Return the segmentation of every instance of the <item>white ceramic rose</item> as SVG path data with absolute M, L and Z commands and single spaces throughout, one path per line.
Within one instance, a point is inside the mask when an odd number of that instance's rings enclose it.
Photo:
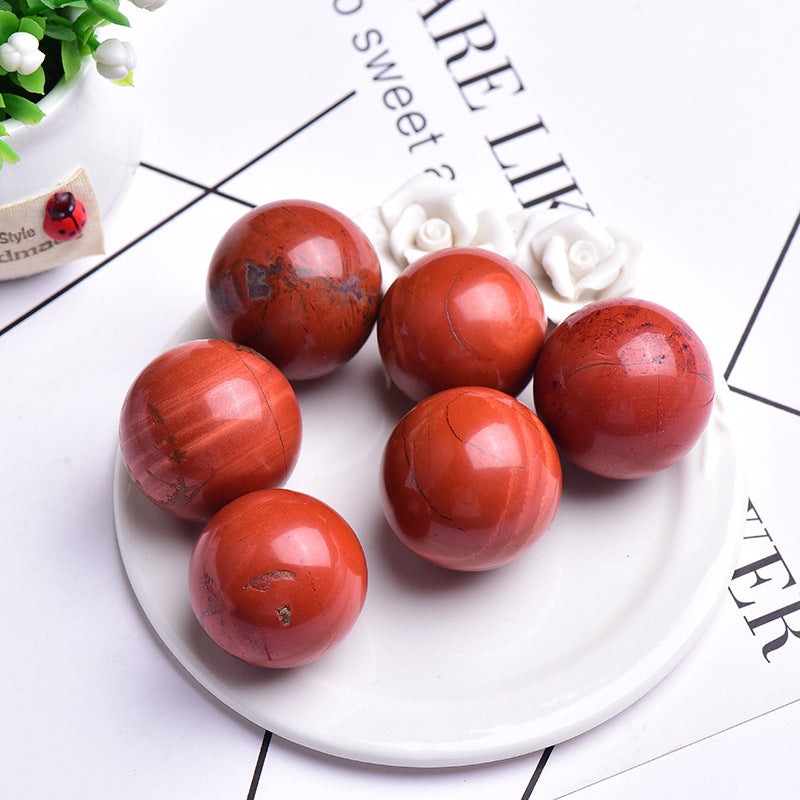
M 429 173 L 422 173 L 409 180 L 377 207 L 369 209 L 356 217 L 356 221 L 369 237 L 378 252 L 384 272 L 394 276 L 425 254 L 451 247 L 478 247 L 496 252 L 509 258 L 513 256 L 517 246 L 513 230 L 506 216 L 494 209 L 478 210 L 463 190 L 454 182 Z
M 642 248 L 637 241 L 615 228 L 604 227 L 590 212 L 559 208 L 538 212 L 520 212 L 509 218 L 517 236 L 517 249 L 512 259 L 531 276 L 542 296 L 548 318 L 556 324 L 574 311 L 590 302 L 630 293 L 635 285 Z
M 506 215 L 496 209 L 479 209 L 457 183 L 423 172 L 405 183 L 377 207 L 366 210 L 355 218 L 377 250 L 387 285 L 409 265 L 425 254 L 446 248 L 470 246 L 491 250 L 511 260 L 529 274 L 541 294 L 547 316 L 554 324 L 562 321 L 569 313 L 595 300 L 628 294 L 635 284 L 641 248 L 638 242 L 614 228 L 605 228 L 590 212 L 564 208 L 519 211 Z

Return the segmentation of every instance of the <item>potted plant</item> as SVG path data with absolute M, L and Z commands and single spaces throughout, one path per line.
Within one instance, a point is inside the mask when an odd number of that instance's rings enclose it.
M 123 38 L 102 35 L 106 26 L 129 27 L 131 23 L 117 0 L 0 0 L 0 278 L 18 277 L 62 264 L 84 255 L 103 252 L 102 220 L 129 184 L 139 160 L 141 121 L 133 96 L 113 85 L 132 86 L 132 72 L 137 63 L 132 45 Z M 153 12 L 167 0 L 125 0 L 135 6 Z

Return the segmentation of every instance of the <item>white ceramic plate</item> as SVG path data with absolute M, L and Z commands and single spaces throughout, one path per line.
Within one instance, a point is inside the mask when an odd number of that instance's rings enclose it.
M 732 573 L 745 518 L 746 498 L 726 414 L 727 388 L 720 385 L 713 419 L 698 446 L 679 464 L 651 478 L 623 483 L 593 477 L 564 464 L 564 498 L 553 527 L 528 553 L 511 564 L 489 573 L 452 573 L 427 564 L 402 548 L 383 519 L 378 492 L 378 464 L 387 436 L 409 405 L 384 379 L 374 335 L 356 358 L 331 377 L 296 386 L 305 424 L 301 458 L 288 486 L 317 496 L 341 512 L 361 538 L 368 561 L 370 583 L 365 611 L 342 646 L 313 664 L 293 670 L 262 670 L 240 662 L 217 649 L 194 619 L 188 599 L 187 564 L 197 527 L 174 519 L 141 497 L 118 460 L 114 488 L 117 534 L 124 565 L 139 602 L 160 637 L 188 672 L 228 707 L 278 735 L 321 752 L 377 764 L 433 767 L 476 764 L 531 752 L 577 735 L 612 717 L 649 691 L 677 664 L 700 635 Z M 214 335 L 202 310 L 180 331 L 175 341 Z M 520 398 L 532 403 L 529 389 Z

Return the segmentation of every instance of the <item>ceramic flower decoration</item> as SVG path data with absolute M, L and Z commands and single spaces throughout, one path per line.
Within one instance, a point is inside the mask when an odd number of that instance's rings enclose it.
M 94 56 L 98 72 L 112 81 L 130 84 L 136 60 L 131 44 L 114 37 L 101 41 L 97 32 L 106 25 L 130 27 L 128 17 L 120 9 L 120 0 L 0 0 L 0 165 L 17 162 L 18 158 L 7 138 L 6 120 L 14 120 L 26 125 L 34 125 L 44 117 L 37 102 L 62 79 L 68 79 L 77 74 L 85 58 Z M 132 5 L 152 12 L 164 5 L 167 0 L 131 0 Z
M 378 206 L 363 212 L 355 218 L 375 246 L 389 281 L 425 253 L 455 246 L 479 247 L 493 251 L 510 259 L 529 274 L 540 292 L 548 318 L 557 324 L 573 311 L 594 300 L 628 294 L 635 284 L 641 249 L 638 242 L 616 229 L 606 228 L 589 212 L 563 208 L 518 211 L 507 215 L 496 209 L 479 209 L 457 183 L 431 174 L 420 174 L 405 183 Z
M 454 246 L 472 246 L 491 250 L 510 258 L 515 253 L 516 243 L 511 225 L 501 213 L 493 209 L 479 210 L 457 183 L 424 172 L 411 179 L 391 195 L 378 207 L 369 209 L 355 218 L 370 238 L 377 250 L 383 266 L 390 273 L 396 274 L 424 254 Z
M 606 228 L 589 212 L 558 208 L 539 212 L 521 212 L 510 217 L 517 234 L 517 248 L 512 260 L 530 274 L 542 296 L 548 318 L 557 323 L 582 306 L 597 300 L 629 294 L 636 283 L 641 251 L 641 246 L 636 240 L 614 228 Z

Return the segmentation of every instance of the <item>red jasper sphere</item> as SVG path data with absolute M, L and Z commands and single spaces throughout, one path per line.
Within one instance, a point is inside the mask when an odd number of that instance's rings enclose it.
M 678 315 L 652 302 L 626 298 L 595 302 L 570 315 L 549 336 L 538 359 L 534 379 L 534 403 L 537 411 L 564 456 L 587 471 L 610 478 L 639 478 L 659 471 L 677 462 L 694 446 L 709 421 L 715 394 L 712 366 L 707 351 L 695 332 Z
M 207 278 L 206 304 L 215 329 L 222 337 L 250 346 L 269 358 L 290 380 L 314 378 L 329 374 L 352 358 L 366 341 L 375 323 L 382 291 L 382 276 L 377 254 L 364 232 L 346 216 L 322 204 L 303 200 L 289 200 L 262 205 L 243 216 L 225 233 L 213 254 Z
M 279 485 L 287 479 L 299 457 L 302 429 L 300 410 L 293 388 L 276 367 L 265 358 L 249 348 L 226 341 L 208 339 L 182 343 L 158 356 L 138 375 L 126 395 L 120 415 L 119 436 L 122 459 L 133 481 L 152 502 L 180 518 L 203 523 L 229 501 L 247 492 Z
M 381 491 L 384 514 L 395 534 L 409 549 L 428 561 L 453 570 L 476 571 L 492 569 L 508 563 L 530 547 L 550 527 L 561 500 L 562 476 L 558 453 L 546 429 L 532 411 L 515 398 L 487 387 L 460 387 L 442 391 L 423 400 L 404 416 L 389 438 L 383 454 Z
M 211 639 L 227 653 L 256 666 L 278 668 L 301 666 L 321 657 L 337 645 L 354 626 L 364 605 L 367 588 L 367 565 L 360 542 L 346 521 L 333 509 L 313 497 L 283 488 L 248 493 L 225 506 L 208 522 L 193 549 L 189 566 L 189 595 L 194 614 Z
M 509 260 L 492 252 L 476 248 L 451 248 L 423 256 L 407 268 L 389 287 L 379 313 L 377 327 L 380 353 L 388 374 L 401 391 L 415 402 L 445 388 L 474 385 L 494 388 L 512 395 L 518 395 L 532 377 L 535 361 L 544 340 L 547 324 L 541 298 L 530 278 Z

